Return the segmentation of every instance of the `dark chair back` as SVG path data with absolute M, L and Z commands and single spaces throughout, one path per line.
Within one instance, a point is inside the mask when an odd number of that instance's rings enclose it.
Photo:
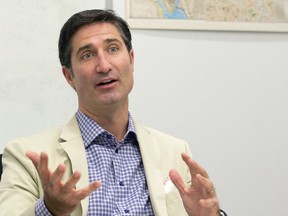
M 1 181 L 2 169 L 2 154 L 0 154 L 0 179 Z

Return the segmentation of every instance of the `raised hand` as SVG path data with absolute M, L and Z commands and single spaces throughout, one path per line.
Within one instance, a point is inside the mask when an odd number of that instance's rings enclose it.
M 80 171 L 75 171 L 70 178 L 65 182 L 61 181 L 65 171 L 65 164 L 59 164 L 55 171 L 51 172 L 48 167 L 48 154 L 42 151 L 40 155 L 32 151 L 28 151 L 26 154 L 28 158 L 32 161 L 40 177 L 42 185 L 44 192 L 44 200 L 46 207 L 53 215 L 57 215 L 66 216 L 70 215 L 80 203 L 80 201 L 86 197 L 96 189 L 100 187 L 101 183 L 98 181 L 92 183 L 82 189 L 76 189 L 75 186 L 79 180 L 81 176 Z
M 207 172 L 186 154 L 182 153 L 182 158 L 189 168 L 192 181 L 192 183 L 190 186 L 186 187 L 183 181 L 180 176 L 176 170 L 171 170 L 169 173 L 170 178 L 178 190 L 182 199 L 185 208 L 189 216 L 219 216 L 219 204 L 217 196 L 213 184 L 209 179 Z

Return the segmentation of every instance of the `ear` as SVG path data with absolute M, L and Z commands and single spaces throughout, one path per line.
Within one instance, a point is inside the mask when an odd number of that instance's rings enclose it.
M 62 68 L 62 72 L 66 80 L 73 89 L 75 89 L 74 83 L 73 80 L 73 72 L 69 69 L 64 66 Z
M 130 62 L 134 67 L 134 51 L 132 48 L 129 53 L 130 61 Z

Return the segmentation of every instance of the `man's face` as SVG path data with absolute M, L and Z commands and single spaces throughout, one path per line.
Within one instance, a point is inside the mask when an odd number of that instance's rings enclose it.
M 133 86 L 133 75 L 134 57 L 133 50 L 128 52 L 124 42 L 121 37 L 116 27 L 109 23 L 96 23 L 81 27 L 72 38 L 71 66 L 73 75 L 71 73 L 66 67 L 63 67 L 63 72 L 68 82 L 77 91 L 80 110 L 93 113 L 100 109 L 107 108 L 112 105 L 128 107 L 128 95 Z

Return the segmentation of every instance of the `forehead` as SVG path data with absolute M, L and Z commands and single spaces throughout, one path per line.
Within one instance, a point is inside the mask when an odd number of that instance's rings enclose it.
M 108 38 L 114 38 L 119 40 L 119 41 L 124 43 L 124 42 L 120 34 L 118 29 L 112 24 L 110 23 L 105 22 L 101 23 L 94 23 L 83 26 L 80 28 L 78 30 L 73 36 L 71 40 L 71 43 L 72 47 L 75 47 L 83 45 L 83 43 L 94 41 L 105 40 Z

